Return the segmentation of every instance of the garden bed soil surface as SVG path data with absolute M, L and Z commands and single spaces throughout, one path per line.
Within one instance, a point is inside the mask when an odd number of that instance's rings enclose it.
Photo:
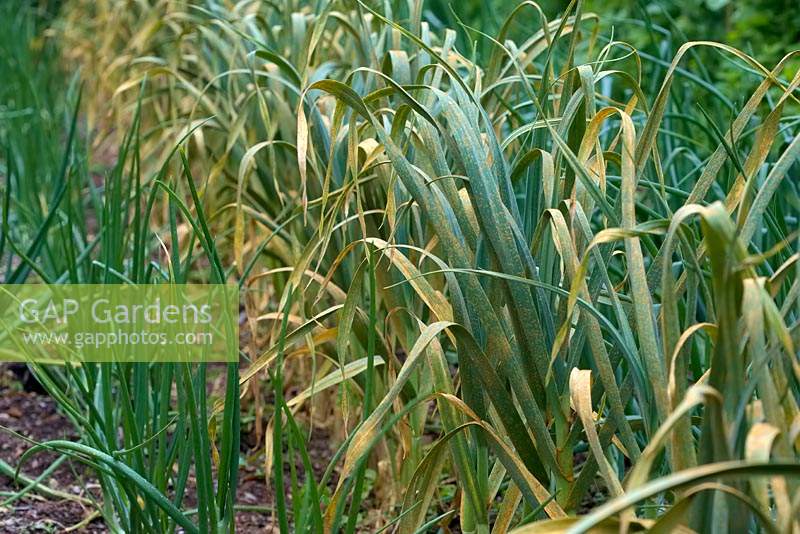
M 50 397 L 34 392 L 26 392 L 16 386 L 5 371 L 0 388 L 0 425 L 9 430 L 36 441 L 59 439 L 75 439 L 77 435 L 69 421 L 56 408 L 55 403 Z M 17 533 L 59 532 L 80 524 L 92 514 L 92 510 L 79 502 L 64 500 L 60 501 L 42 498 L 30 491 L 26 496 L 0 509 L 0 532 Z M 80 463 L 66 461 L 54 472 L 47 483 L 49 487 L 78 496 L 86 496 L 87 492 L 97 494 L 99 488 Z M 0 459 L 15 467 L 21 456 L 32 444 L 4 430 L 0 434 Z M 50 452 L 43 452 L 32 457 L 24 464 L 22 472 L 35 478 L 57 459 L 57 454 Z M 75 530 L 77 532 L 96 533 L 108 531 L 100 520 L 94 520 Z M 0 474 L 0 492 L 12 492 L 22 488 L 9 477 Z M 1 499 L 6 500 L 5 493 Z

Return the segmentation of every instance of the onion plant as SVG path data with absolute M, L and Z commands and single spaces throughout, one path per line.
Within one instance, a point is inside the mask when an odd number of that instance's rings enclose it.
M 99 178 L 93 167 L 82 126 L 81 91 L 77 83 L 67 86 L 42 78 L 59 58 L 46 52 L 28 61 L 25 41 L 14 57 L 10 32 L 4 30 L 3 71 L 9 78 L 2 128 L 3 223 L 1 251 L 3 284 L 39 283 L 56 284 L 72 283 L 177 284 L 192 282 L 223 282 L 227 276 L 216 255 L 214 240 L 207 227 L 202 200 L 191 175 L 180 139 L 158 173 L 145 176 L 142 171 L 140 122 L 137 114 L 116 153 L 116 163 Z M 54 440 L 32 444 L 19 460 L 14 477 L 25 471 L 26 461 L 41 451 L 50 450 L 90 466 L 103 495 L 82 500 L 96 509 L 112 532 L 198 532 L 232 532 L 239 457 L 238 365 L 230 364 L 225 371 L 228 378 L 222 398 L 207 397 L 208 364 L 86 363 L 78 366 L 30 364 L 36 377 L 81 434 L 78 441 Z M 35 16 L 29 11 L 3 18 L 33 28 Z M 211 402 L 217 402 L 221 408 L 213 413 Z M 186 505 L 189 496 L 197 505 Z M 198 265 L 207 257 L 206 267 Z

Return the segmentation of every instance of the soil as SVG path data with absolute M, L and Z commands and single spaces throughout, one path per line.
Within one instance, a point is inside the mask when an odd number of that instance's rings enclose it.
M 38 441 L 58 439 L 76 440 L 78 436 L 69 420 L 59 411 L 55 402 L 47 395 L 25 389 L 34 389 L 7 366 L 0 366 L 0 428 L 0 449 L 0 459 L 15 467 L 22 454 L 32 445 L 13 433 Z M 92 507 L 75 501 L 45 498 L 31 492 L 22 498 L 4 507 L 0 505 L 0 534 L 20 533 L 24 534 L 66 532 L 95 534 L 109 532 Z M 274 491 L 265 484 L 263 472 L 263 453 L 256 453 L 260 444 L 254 443 L 252 429 L 243 427 L 242 453 L 251 463 L 240 472 L 240 481 L 237 491 L 237 504 L 244 506 L 270 507 L 274 502 Z M 91 496 L 99 500 L 101 493 L 91 470 L 76 462 L 65 461 L 48 479 L 47 484 L 50 488 L 79 497 Z M 243 510 L 236 514 L 236 531 L 244 533 L 276 532 L 270 512 Z M 309 445 L 309 452 L 317 479 L 321 476 L 332 454 L 328 437 L 324 432 L 315 432 Z M 21 471 L 34 478 L 42 473 L 57 457 L 55 453 L 43 452 L 27 459 Z M 0 475 L 0 503 L 8 497 L 3 492 L 17 492 L 21 487 L 7 476 Z M 191 476 L 187 486 L 186 506 L 192 506 L 194 482 Z M 298 465 L 298 471 L 302 474 L 302 466 Z
M 33 440 L 40 441 L 51 439 L 76 439 L 76 434 L 69 420 L 58 412 L 55 403 L 50 397 L 34 392 L 25 392 L 7 368 L 0 368 L 0 426 Z M 28 493 L 25 497 L 0 509 L 0 533 L 44 533 L 61 532 L 84 521 L 93 514 L 91 510 L 78 502 L 65 500 L 59 501 L 44 499 L 33 493 Z M 48 482 L 49 487 L 84 498 L 88 491 L 97 492 L 96 481 L 89 476 L 82 465 L 65 461 L 51 476 Z M 0 459 L 15 467 L 21 455 L 30 447 L 30 443 L 6 431 L 0 431 Z M 37 477 L 58 457 L 52 452 L 43 452 L 30 458 L 24 465 L 22 471 L 29 476 Z M 74 532 L 95 533 L 108 531 L 100 520 L 93 520 Z M 0 492 L 18 491 L 19 486 L 9 477 L 0 475 Z

